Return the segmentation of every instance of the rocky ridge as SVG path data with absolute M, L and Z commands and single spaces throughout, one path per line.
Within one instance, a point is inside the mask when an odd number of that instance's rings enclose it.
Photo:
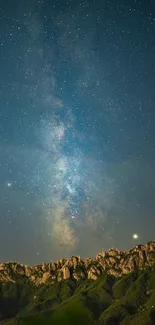
M 153 266 L 155 263 L 155 242 L 151 241 L 144 245 L 136 245 L 133 249 L 126 251 L 122 251 L 118 249 L 111 248 L 106 252 L 102 252 L 98 253 L 95 259 L 88 257 L 82 260 L 80 256 L 73 256 L 67 259 L 63 258 L 56 262 L 46 263 L 30 267 L 29 265 L 18 264 L 14 262 L 0 263 L 0 283 L 12 282 L 16 282 L 17 278 L 24 277 L 32 281 L 35 285 L 39 285 L 45 283 L 49 280 L 52 284 L 57 281 L 65 280 L 71 278 L 78 280 L 86 278 L 95 280 L 105 271 L 109 274 L 113 275 L 116 277 L 120 277 L 124 274 L 127 274 L 134 271 L 138 269 L 142 269 Z

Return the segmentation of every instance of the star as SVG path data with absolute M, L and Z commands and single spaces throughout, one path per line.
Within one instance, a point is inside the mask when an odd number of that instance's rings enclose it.
M 139 238 L 138 234 L 134 233 L 132 236 L 132 238 L 136 240 L 137 239 Z
M 12 183 L 11 182 L 7 182 L 6 186 L 9 188 L 12 187 Z

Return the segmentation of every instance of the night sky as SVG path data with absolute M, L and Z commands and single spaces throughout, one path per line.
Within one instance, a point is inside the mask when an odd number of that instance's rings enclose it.
M 93 256 L 99 251 L 113 247 L 128 249 L 139 243 L 144 243 L 155 238 L 155 90 L 155 0 L 116 0 L 61 1 L 57 0 L 1 0 L 0 7 L 0 261 L 14 261 L 31 264 L 55 260 L 72 255 Z

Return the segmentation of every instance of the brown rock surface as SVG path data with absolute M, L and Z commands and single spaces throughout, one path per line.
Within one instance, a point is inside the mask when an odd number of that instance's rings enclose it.
M 144 245 L 137 245 L 132 249 L 128 251 L 122 251 L 113 248 L 108 250 L 108 252 L 102 252 L 98 253 L 95 259 L 88 257 L 85 259 L 83 259 L 79 256 L 73 256 L 67 259 L 62 258 L 58 261 L 54 263 L 44 263 L 40 265 L 36 265 L 31 267 L 27 265 L 19 264 L 14 262 L 0 263 L 0 283 L 11 282 L 15 282 L 17 278 L 26 277 L 37 285 L 39 285 L 48 281 L 54 282 L 68 279 L 71 277 L 77 280 L 87 277 L 91 279 L 95 280 L 105 271 L 110 274 L 118 277 L 138 269 L 143 269 L 149 266 L 153 266 L 155 263 L 155 241 L 151 241 Z

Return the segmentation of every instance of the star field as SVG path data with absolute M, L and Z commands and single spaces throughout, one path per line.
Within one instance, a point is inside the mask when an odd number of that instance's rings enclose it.
M 154 1 L 74 1 L 25 0 L 9 2 L 2 0 L 0 6 L 0 145 L 0 261 L 14 260 L 24 263 L 34 264 L 74 254 L 94 256 L 97 252 L 114 246 L 124 250 L 136 244 L 155 239 L 153 230 L 155 225 L 154 212 L 155 174 L 154 170 L 155 152 L 154 102 L 155 64 L 154 52 L 155 36 L 155 5 Z

